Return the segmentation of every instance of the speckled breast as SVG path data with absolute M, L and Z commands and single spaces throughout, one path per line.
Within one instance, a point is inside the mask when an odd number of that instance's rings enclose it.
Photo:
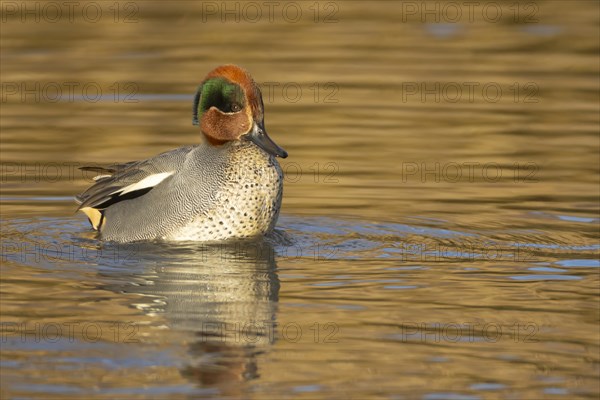
M 277 160 L 252 144 L 243 144 L 232 150 L 231 160 L 225 173 L 226 179 L 216 190 L 215 200 L 212 205 L 200 215 L 194 217 L 191 222 L 176 230 L 165 239 L 174 240 L 215 241 L 236 238 L 248 238 L 267 234 L 274 228 L 280 211 L 283 188 L 283 173 Z

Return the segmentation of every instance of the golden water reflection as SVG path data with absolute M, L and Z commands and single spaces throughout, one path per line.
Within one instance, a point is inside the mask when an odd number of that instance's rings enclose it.
M 504 12 L 498 20 L 482 17 L 479 7 L 472 21 L 465 12 L 458 22 L 413 13 L 411 6 L 446 9 L 451 2 L 291 2 L 304 10 L 297 23 L 281 18 L 223 23 L 220 10 L 207 14 L 213 2 L 172 1 L 168 5 L 147 1 L 95 3 L 106 11 L 100 21 L 24 21 L 3 3 L 0 41 L 2 57 L 1 157 L 2 321 L 2 397 L 57 396 L 93 397 L 178 396 L 250 398 L 388 398 L 401 395 L 411 398 L 598 397 L 598 243 L 600 167 L 598 163 L 600 15 L 598 1 L 492 2 Z M 141 159 L 202 139 L 191 123 L 191 96 L 207 71 L 224 62 L 245 66 L 264 89 L 268 133 L 291 154 L 282 164 L 287 176 L 279 237 L 267 240 L 264 254 L 227 249 L 218 254 L 195 246 L 156 244 L 123 249 L 99 242 L 82 217 L 75 215 L 71 197 L 92 182 L 76 167 Z M 35 340 L 37 327 L 75 326 L 56 341 Z M 254 320 L 266 324 L 260 335 L 238 339 L 239 328 Z M 99 99 L 83 87 L 102 91 Z M 123 11 L 115 21 L 114 3 Z M 135 21 L 123 21 L 133 9 Z M 57 86 L 63 95 L 55 102 Z

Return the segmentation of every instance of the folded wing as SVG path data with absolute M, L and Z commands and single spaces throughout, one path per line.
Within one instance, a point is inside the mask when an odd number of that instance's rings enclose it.
M 182 162 L 191 147 L 186 147 L 162 154 L 152 159 L 141 161 L 135 161 L 122 164 L 117 164 L 106 167 L 87 166 L 79 169 L 99 173 L 94 179 L 95 183 L 85 191 L 74 198 L 79 205 L 77 211 L 82 211 L 87 215 L 93 228 L 97 230 L 101 229 L 104 219 L 104 213 L 107 208 L 119 202 L 134 199 L 144 195 L 168 179 L 175 173 L 178 163 Z

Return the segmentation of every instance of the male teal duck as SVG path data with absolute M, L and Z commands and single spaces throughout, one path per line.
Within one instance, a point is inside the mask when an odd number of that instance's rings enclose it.
M 265 131 L 262 96 L 259 88 L 246 70 L 234 65 L 222 65 L 211 71 L 202 82 L 195 95 L 193 113 L 193 124 L 199 126 L 205 140 L 197 145 L 178 148 L 145 160 L 113 165 L 106 168 L 86 167 L 82 169 L 99 173 L 91 187 L 76 197 L 79 210 L 86 214 L 93 228 L 98 231 L 104 240 L 126 242 L 160 239 L 169 240 L 218 241 L 229 239 L 254 237 L 267 234 L 273 230 L 280 211 L 283 187 L 283 174 L 276 157 L 286 158 L 288 153 L 272 141 Z

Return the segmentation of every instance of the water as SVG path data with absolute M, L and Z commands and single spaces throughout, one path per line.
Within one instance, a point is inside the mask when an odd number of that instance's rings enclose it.
M 30 14 L 24 20 L 3 5 L 2 52 L 2 172 L 1 397 L 383 398 L 462 399 L 513 398 L 596 398 L 599 394 L 599 126 L 598 2 L 494 3 L 504 14 L 496 21 L 476 10 L 472 21 L 465 14 L 454 22 L 447 3 L 428 3 L 438 13 L 421 20 L 422 3 L 294 2 L 304 12 L 297 22 L 276 15 L 251 22 L 251 9 L 239 9 L 239 23 L 204 3 L 172 2 L 166 11 L 151 1 L 120 3 L 95 3 L 105 12 L 97 23 L 87 14 L 52 22 L 41 8 L 39 22 Z M 89 163 L 106 164 L 144 158 L 200 139 L 191 122 L 191 96 L 207 70 L 226 61 L 244 65 L 264 89 L 268 133 L 291 154 L 282 164 L 286 174 L 283 210 L 275 235 L 264 240 L 206 246 L 198 243 L 145 243 L 119 245 L 98 241 L 71 199 L 92 181 L 76 167 Z

